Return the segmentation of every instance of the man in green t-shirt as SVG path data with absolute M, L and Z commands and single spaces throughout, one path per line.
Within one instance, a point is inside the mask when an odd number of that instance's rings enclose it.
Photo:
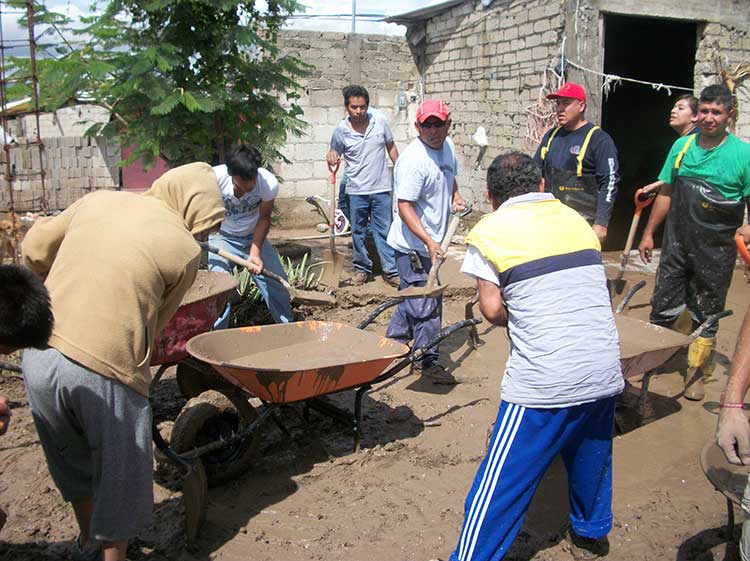
M 670 328 L 686 307 L 695 329 L 711 315 L 723 311 L 736 259 L 735 233 L 742 225 L 747 202 L 750 197 L 750 146 L 728 132 L 727 127 L 735 116 L 733 95 L 722 85 L 713 85 L 705 88 L 699 98 L 698 117 L 699 133 L 680 138 L 674 143 L 658 178 L 665 183 L 658 195 L 638 248 L 643 262 L 650 262 L 655 229 L 666 219 L 664 237 L 654 293 L 651 300 L 650 322 Z M 704 398 L 703 376 L 710 373 L 709 359 L 718 326 L 714 324 L 692 343 L 688 353 L 688 369 L 685 380 L 685 398 L 697 400 Z

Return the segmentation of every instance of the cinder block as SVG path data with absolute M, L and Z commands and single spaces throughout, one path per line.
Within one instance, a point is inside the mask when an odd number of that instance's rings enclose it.
M 326 179 L 309 179 L 295 182 L 294 192 L 294 196 L 303 198 L 308 196 L 317 195 L 327 197 L 330 189 L 330 185 Z
M 333 107 L 342 105 L 341 93 L 338 90 L 324 90 L 312 91 L 310 94 L 310 105 L 317 107 Z
M 295 161 L 314 161 L 324 159 L 328 148 L 328 144 L 322 143 L 309 143 L 307 144 L 302 144 L 295 146 Z

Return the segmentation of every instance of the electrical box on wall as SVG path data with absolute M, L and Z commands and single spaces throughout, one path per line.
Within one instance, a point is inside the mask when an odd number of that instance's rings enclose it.
M 400 92 L 397 97 L 397 105 L 399 109 L 406 109 L 408 104 L 408 100 L 407 95 L 405 92 Z

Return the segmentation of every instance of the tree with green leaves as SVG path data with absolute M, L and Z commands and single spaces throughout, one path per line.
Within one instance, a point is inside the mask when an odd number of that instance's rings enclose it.
M 36 5 L 35 20 L 49 25 L 46 32 L 58 34 L 55 56 L 39 60 L 40 98 L 45 109 L 55 109 L 74 101 L 101 105 L 111 111 L 110 123 L 89 128 L 88 135 L 120 136 L 124 145 L 133 145 L 135 150 L 125 163 L 141 158 L 148 166 L 159 155 L 173 166 L 195 161 L 220 162 L 228 145 L 239 141 L 250 142 L 259 148 L 267 160 L 274 161 L 289 134 L 300 134 L 305 125 L 301 118 L 299 79 L 311 68 L 298 58 L 281 52 L 277 40 L 284 19 L 301 8 L 296 0 L 267 0 L 265 10 L 252 1 L 222 0 L 111 0 L 92 5 L 93 15 L 82 17 L 78 25 L 46 10 L 42 4 Z M 59 41 L 60 37 L 81 37 L 81 41 Z M 25 63 L 15 59 L 18 68 Z

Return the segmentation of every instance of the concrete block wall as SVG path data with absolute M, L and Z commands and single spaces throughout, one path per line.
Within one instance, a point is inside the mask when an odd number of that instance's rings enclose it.
M 42 198 L 46 199 L 47 206 L 50 211 L 61 210 L 88 192 L 100 189 L 118 189 L 120 184 L 117 162 L 121 159 L 119 142 L 79 136 L 42 137 L 44 145 L 43 158 L 40 162 L 38 145 L 29 143 L 29 139 L 20 139 L 19 143 L 11 146 L 9 153 L 11 167 L 15 176 L 12 182 L 14 206 L 17 211 L 39 211 L 42 207 Z M 6 174 L 5 153 L 0 168 L 0 209 L 7 209 L 10 201 L 9 186 Z M 45 169 L 44 188 L 38 172 Z
M 88 192 L 99 189 L 118 189 L 120 185 L 120 171 L 116 164 L 121 158 L 119 141 L 85 137 L 86 129 L 97 123 L 106 123 L 109 119 L 108 111 L 101 107 L 90 105 L 77 105 L 62 108 L 54 112 L 40 114 L 38 132 L 36 117 L 32 115 L 23 115 L 11 120 L 8 128 L 18 142 L 11 145 L 8 153 L 13 176 L 12 183 L 14 208 L 19 211 L 37 211 L 43 209 L 43 199 L 49 211 L 61 210 Z M 0 165 L 0 209 L 6 210 L 10 202 L 9 184 L 4 151 Z M 35 142 L 38 135 L 41 139 L 44 148 L 40 159 L 39 147 Z M 38 172 L 44 169 L 44 186 Z
M 564 21 L 560 3 L 543 0 L 498 0 L 488 9 L 483 8 L 482 3 L 469 1 L 429 20 L 426 25 L 426 42 L 424 46 L 424 81 L 425 97 L 436 97 L 448 103 L 453 123 L 451 135 L 457 147 L 461 172 L 457 182 L 465 197 L 483 210 L 488 210 L 484 192 L 486 167 L 497 153 L 512 149 L 532 152 L 536 147 L 536 139 L 526 139 L 529 110 L 539 99 L 546 68 L 559 53 Z M 480 125 L 485 128 L 489 144 L 483 156 L 480 147 L 470 139 Z
M 109 122 L 109 113 L 105 108 L 93 105 L 76 105 L 62 108 L 50 113 L 41 113 L 39 119 L 40 136 L 44 139 L 54 137 L 83 137 L 87 129 L 95 124 Z M 32 139 L 36 137 L 36 117 L 30 114 L 15 119 L 9 128 L 13 135 L 17 138 L 27 138 Z
M 542 123 L 532 127 L 536 110 L 550 111 L 540 95 L 550 76 L 545 70 L 558 64 L 563 46 L 566 56 L 591 69 L 601 68 L 600 18 L 604 12 L 635 16 L 660 17 L 700 22 L 696 57 L 695 92 L 716 81 L 717 59 L 726 70 L 750 61 L 750 26 L 747 18 L 750 0 L 740 0 L 711 5 L 696 1 L 662 0 L 656 2 L 641 0 L 563 0 L 559 2 L 540 0 L 495 0 L 488 9 L 478 0 L 467 1 L 428 20 L 424 28 L 426 40 L 418 46 L 425 96 L 445 99 L 451 109 L 453 124 L 451 135 L 456 143 L 462 170 L 458 183 L 465 196 L 483 210 L 489 210 L 484 195 L 485 167 L 497 152 L 513 149 L 532 153 L 537 147 L 537 128 L 545 128 Z M 598 75 L 568 67 L 567 79 L 584 84 L 589 94 L 587 114 L 592 121 L 599 123 L 602 79 Z M 750 79 L 745 79 L 736 90 L 739 112 L 735 133 L 746 141 L 750 139 Z M 484 154 L 470 138 L 479 125 L 486 129 L 489 145 Z
M 310 125 L 301 137 L 290 138 L 281 151 L 291 163 L 275 162 L 274 169 L 282 180 L 277 203 L 285 223 L 320 221 L 312 212 L 309 205 L 299 205 L 299 201 L 310 195 L 330 196 L 330 175 L 325 160 L 333 130 L 345 115 L 342 92 L 345 86 L 355 83 L 365 86 L 370 94 L 370 104 L 388 118 L 398 149 L 403 149 L 414 136 L 410 131 L 417 103 L 416 91 L 419 79 L 418 69 L 404 38 L 378 35 L 350 35 L 342 33 L 283 30 L 279 42 L 283 52 L 293 54 L 314 67 L 310 76 L 301 81 L 304 92 L 299 102 L 304 111 L 303 119 Z M 406 93 L 408 104 L 404 109 L 398 106 L 399 92 Z M 341 177 L 344 169 L 343 164 L 338 173 L 337 182 Z

